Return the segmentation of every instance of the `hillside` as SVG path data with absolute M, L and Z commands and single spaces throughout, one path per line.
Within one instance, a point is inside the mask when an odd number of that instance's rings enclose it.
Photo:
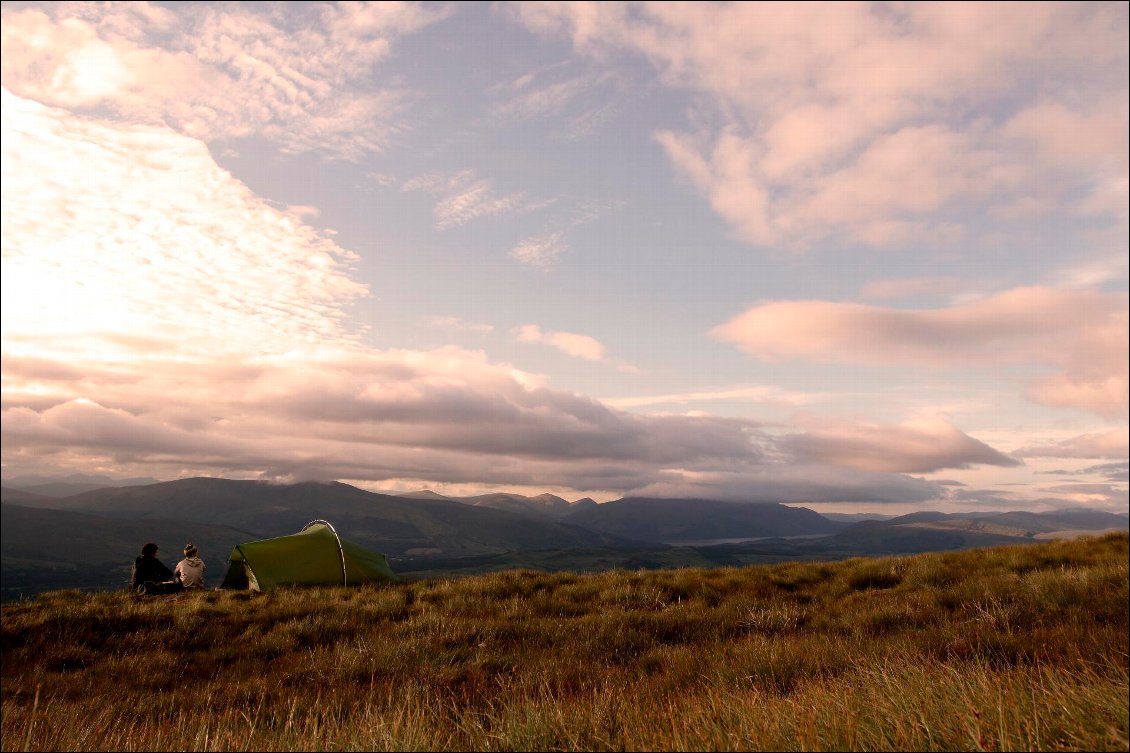
M 119 589 L 142 543 L 153 539 L 162 547 L 162 557 L 171 566 L 186 540 L 197 544 L 209 566 L 209 579 L 221 578 L 234 543 L 294 533 L 315 518 L 329 519 L 344 538 L 387 554 L 395 571 L 413 577 L 443 577 L 529 567 L 549 572 L 748 565 L 788 561 L 836 560 L 854 556 L 902 554 L 1030 542 L 1037 539 L 1079 534 L 1078 525 L 1126 531 L 1127 517 L 1085 510 L 1044 513 L 997 513 L 951 514 L 924 512 L 883 521 L 837 522 L 800 507 L 690 499 L 628 498 L 598 505 L 589 498 L 570 503 L 553 495 L 527 496 L 503 493 L 453 499 L 427 491 L 401 496 L 378 495 L 341 483 L 275 484 L 200 478 L 164 483 L 92 490 L 61 499 L 3 488 L 3 548 L 0 552 L 1 600 L 58 588 Z
M 519 551 L 597 547 L 619 543 L 618 537 L 548 520 L 495 509 L 475 507 L 448 500 L 410 500 L 370 493 L 345 484 L 270 485 L 255 482 L 200 478 L 142 486 L 99 489 L 57 500 L 8 489 L 3 492 L 3 542 L 0 558 L 3 585 L 0 595 L 5 600 L 46 589 L 69 587 L 119 589 L 143 543 L 156 540 L 162 550 L 161 557 L 171 568 L 187 540 L 196 543 L 209 566 L 208 577 L 218 583 L 234 543 L 295 533 L 313 519 L 329 519 L 344 538 L 390 555 L 394 564 L 422 553 L 446 558 L 475 557 Z
M 576 510 L 595 503 L 591 499 L 585 498 L 572 503 L 558 496 L 549 493 L 533 496 L 502 492 L 460 497 L 440 495 L 430 490 L 422 490 L 397 496 L 413 499 L 451 500 L 478 507 L 487 507 L 556 519 L 561 518 Z
M 769 503 L 727 502 L 699 499 L 635 498 L 630 497 L 598 505 L 586 506 L 566 516 L 563 521 L 617 536 L 644 541 L 669 543 L 681 541 L 830 534 L 842 529 L 844 524 L 831 521 L 810 510 Z
M 1100 511 L 1081 509 L 1036 513 L 1017 511 L 1001 513 L 948 514 L 937 512 L 919 512 L 882 521 L 865 521 L 849 526 L 834 537 L 837 544 L 878 553 L 904 553 L 998 545 L 1042 538 L 1059 537 L 1073 531 L 1099 532 L 1128 529 L 1127 517 Z
M 208 478 L 196 478 L 143 486 L 95 490 L 55 501 L 57 508 L 131 520 L 173 519 L 253 531 L 260 537 L 280 536 L 300 530 L 310 519 L 329 519 L 346 538 L 395 556 L 417 548 L 439 549 L 446 554 L 460 553 L 473 554 L 511 550 L 595 545 L 613 541 L 613 537 L 505 511 L 470 506 L 443 499 L 410 499 L 368 492 L 346 484 L 309 482 L 290 485 Z
M 155 519 L 140 520 L 122 520 L 76 512 L 38 509 L 3 503 L 0 507 L 4 523 L 0 531 L 0 595 L 4 601 L 60 587 L 100 589 L 121 589 L 128 581 L 133 560 L 147 541 L 160 541 L 159 558 L 172 568 L 181 557 L 184 544 L 190 542 L 207 547 L 208 580 L 218 584 L 226 568 L 228 555 L 236 544 L 256 537 L 253 533 L 220 526 Z
M 485 576 L 355 588 L 286 589 L 269 593 L 207 592 L 159 598 L 60 591 L 0 610 L 2 731 L 5 750 L 95 750 L 1127 750 L 1128 737 L 1128 536 L 1117 536 L 909 557 L 806 564 L 580 575 L 512 571 Z

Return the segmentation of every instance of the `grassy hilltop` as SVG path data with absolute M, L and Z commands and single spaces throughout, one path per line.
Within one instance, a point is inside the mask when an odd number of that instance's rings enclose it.
M 4 750 L 509 750 L 706 749 L 911 750 L 1124 750 L 1128 747 L 1128 536 L 1114 533 L 1102 538 L 894 558 L 730 568 L 584 574 L 511 571 L 457 580 L 431 580 L 377 588 L 284 590 L 268 594 L 216 591 L 149 600 L 112 593 L 56 592 L 2 608 L 2 746 Z

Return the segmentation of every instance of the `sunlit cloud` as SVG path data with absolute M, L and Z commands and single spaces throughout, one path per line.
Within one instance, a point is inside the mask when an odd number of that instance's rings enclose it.
M 491 362 L 482 353 L 449 347 L 428 351 L 375 351 L 346 326 L 347 307 L 368 291 L 349 277 L 353 254 L 295 218 L 305 213 L 278 211 L 214 164 L 204 144 L 164 128 L 126 126 L 75 116 L 5 93 L 3 111 L 3 462 L 6 473 L 40 467 L 47 457 L 55 467 L 82 470 L 111 466 L 166 475 L 206 474 L 285 479 L 322 478 L 380 479 L 414 477 L 460 482 L 566 485 L 574 488 L 627 489 L 646 483 L 667 466 L 756 461 L 760 453 L 741 422 L 722 418 L 634 416 L 575 393 L 549 389 L 543 377 Z M 601 358 L 604 349 L 595 339 L 569 333 L 540 333 L 547 343 L 581 358 Z
M 1124 504 L 1127 388 L 1125 8 L 1119 5 L 954 5 L 570 4 L 150 4 L 142 2 L 3 5 L 3 238 L 0 460 L 5 473 L 81 472 L 139 476 L 349 480 L 372 488 L 410 481 L 449 488 L 572 489 L 604 500 L 628 493 L 819 504 L 978 507 Z M 532 373 L 505 360 L 541 362 L 560 373 Z M 623 343 L 653 374 L 617 358 Z M 578 307 L 577 291 L 605 297 L 597 307 Z M 430 227 L 405 226 L 417 209 L 431 214 Z M 419 338 L 437 345 L 424 350 L 396 347 Z M 804 289 L 831 300 L 788 300 Z M 494 250 L 467 256 L 467 240 Z M 540 45 L 527 29 L 556 37 Z
M 946 490 L 938 483 L 899 474 L 873 473 L 812 463 L 790 462 L 767 464 L 757 467 L 697 471 L 686 469 L 670 469 L 661 479 L 631 491 L 632 496 L 703 498 L 743 501 L 812 504 L 845 503 L 888 504 L 902 505 L 922 503 L 943 498 Z
M 499 195 L 494 192 L 491 181 L 476 178 L 473 171 L 467 170 L 448 176 L 433 174 L 421 175 L 404 182 L 401 186 L 403 192 L 425 191 L 438 197 L 434 208 L 435 226 L 438 231 L 461 225 L 481 217 L 488 217 L 518 210 L 530 210 L 538 207 L 525 199 L 523 192 Z
M 605 357 L 605 347 L 597 340 L 589 336 L 566 332 L 544 331 L 537 325 L 527 324 L 515 329 L 514 334 L 518 341 L 526 343 L 536 343 L 545 344 L 555 348 L 568 355 L 587 360 L 599 361 Z
M 546 235 L 530 237 L 522 240 L 511 251 L 511 257 L 526 265 L 541 269 L 548 269 L 554 266 L 559 256 L 568 250 L 568 246 L 563 239 L 563 234 L 558 232 Z
M 780 387 L 769 385 L 745 385 L 736 387 L 713 390 L 704 390 L 654 395 L 646 395 L 603 399 L 604 403 L 613 407 L 623 409 L 630 409 L 661 405 L 668 405 L 704 402 L 723 402 L 727 401 L 760 403 L 777 405 L 800 406 L 821 398 L 823 396 L 788 391 Z
M 351 159 L 385 149 L 400 127 L 396 118 L 411 97 L 406 91 L 372 86 L 372 70 L 388 56 L 394 39 L 417 31 L 449 14 L 449 8 L 404 3 L 307 5 L 287 15 L 263 7 L 207 4 L 178 6 L 175 10 L 145 2 L 133 3 L 60 3 L 34 8 L 3 7 L 3 85 L 15 93 L 51 105 L 91 111 L 104 106 L 136 122 L 170 126 L 187 135 L 207 141 L 260 135 L 293 152 L 320 150 Z
M 290 213 L 277 211 L 216 165 L 202 143 L 160 127 L 118 127 L 102 121 L 81 119 L 3 91 L 3 106 L 3 322 L 4 354 L 62 358 L 211 358 L 223 353 L 258 353 L 354 339 L 344 324 L 349 304 L 368 292 L 349 275 L 356 256 Z
M 936 420 L 908 422 L 895 426 L 824 421 L 821 427 L 785 436 L 779 440 L 779 445 L 795 457 L 866 471 L 901 473 L 929 473 L 944 469 L 966 468 L 973 465 L 1016 466 L 1022 463 L 962 432 L 947 422 Z
M 1126 294 L 1047 288 L 1018 288 L 978 300 L 941 309 L 911 310 L 819 301 L 782 301 L 757 305 L 711 331 L 712 336 L 734 344 L 751 355 L 762 360 L 802 359 L 827 362 L 975 367 L 1004 364 L 1038 364 L 1060 369 L 1059 373 L 1031 381 L 1025 395 L 1038 403 L 1090 411 L 1109 417 L 1124 416 L 1127 408 L 1128 372 L 1128 323 Z
M 1112 511 L 1125 511 L 1130 500 L 1130 492 L 1124 487 L 1119 487 L 1108 484 L 1087 483 L 1056 485 L 1043 490 L 1047 493 L 1056 495 L 1055 500 L 1066 500 L 1075 505 Z
M 434 315 L 426 318 L 424 322 L 426 326 L 448 332 L 464 332 L 478 334 L 488 334 L 494 331 L 494 326 L 486 323 L 469 322 L 459 317 Z
M 1060 206 L 1124 217 L 1126 202 L 1114 201 L 1127 157 L 1125 74 L 1128 23 L 1125 7 L 1106 4 L 913 4 L 889 7 L 863 3 L 792 5 L 778 13 L 761 4 L 701 4 L 517 3 L 507 13 L 532 31 L 569 38 L 577 51 L 600 64 L 623 52 L 647 59 L 669 87 L 695 94 L 699 106 L 689 129 L 657 128 L 654 135 L 674 165 L 698 188 L 739 237 L 755 245 L 801 247 L 834 239 L 862 245 L 946 245 L 974 231 L 979 214 L 1024 222 L 1026 211 Z M 990 98 L 1003 110 L 990 119 L 966 116 Z M 1054 90 L 1037 85 L 1050 77 L 1061 83 Z M 995 29 L 993 34 L 970 34 L 969 29 Z
M 1011 454 L 1017 457 L 1043 457 L 1124 460 L 1130 453 L 1130 429 L 1122 427 L 1106 431 L 1090 433 L 1055 441 L 1032 443 L 1014 450 Z

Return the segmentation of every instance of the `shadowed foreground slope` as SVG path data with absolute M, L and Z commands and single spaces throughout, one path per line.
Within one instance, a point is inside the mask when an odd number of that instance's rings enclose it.
M 514 571 L 452 581 L 437 580 L 378 587 L 187 594 L 157 601 L 115 594 L 56 593 L 2 608 L 3 749 L 80 750 L 675 749 L 943 750 L 948 749 L 1127 750 L 1127 535 L 890 559 L 652 572 L 615 571 L 591 575 Z

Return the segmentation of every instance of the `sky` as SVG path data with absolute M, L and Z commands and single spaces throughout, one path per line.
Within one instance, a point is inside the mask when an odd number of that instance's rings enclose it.
M 373 491 L 466 494 L 500 491 L 605 500 L 634 495 L 784 502 L 823 511 L 1046 510 L 1082 506 L 1124 513 L 1128 506 L 1128 7 L 1126 3 L 191 3 L 4 3 L 2 7 L 2 469 L 5 480 L 29 475 L 344 481 Z

